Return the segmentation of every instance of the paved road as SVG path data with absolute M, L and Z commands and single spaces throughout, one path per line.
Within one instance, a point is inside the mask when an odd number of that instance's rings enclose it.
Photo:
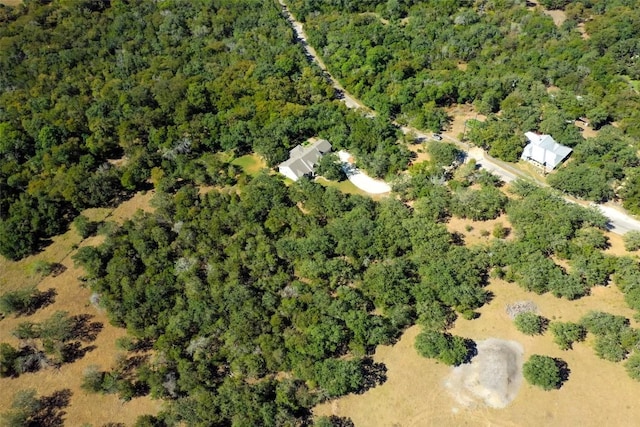
M 304 48 L 308 58 L 319 66 L 334 88 L 338 91 L 341 100 L 348 108 L 362 110 L 367 116 L 375 116 L 376 112 L 366 106 L 357 98 L 345 90 L 343 86 L 329 72 L 323 61 L 312 46 L 308 44 L 307 37 L 302 24 L 293 17 L 284 0 L 279 0 L 283 13 L 292 26 L 300 43 Z M 475 159 L 477 164 L 481 167 L 499 176 L 506 182 L 511 182 L 519 178 L 532 180 L 531 176 L 526 175 L 508 164 L 490 156 L 483 150 L 477 147 L 473 147 L 448 135 L 444 135 L 445 139 L 455 144 L 466 152 L 468 157 Z M 640 222 L 620 209 L 607 205 L 591 204 L 600 210 L 610 221 L 611 232 L 622 235 L 631 230 L 640 230 Z M 412 134 L 425 140 L 432 139 L 432 135 L 409 126 L 402 126 L 394 122 L 404 134 Z M 538 185 L 547 186 L 542 180 L 533 179 Z M 577 203 L 576 199 L 565 197 L 568 202 Z

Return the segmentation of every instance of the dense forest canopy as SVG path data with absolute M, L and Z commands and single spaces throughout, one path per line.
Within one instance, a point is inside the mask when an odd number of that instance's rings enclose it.
M 61 232 L 80 209 L 111 204 L 144 186 L 156 167 L 166 180 L 202 176 L 202 169 L 217 169 L 220 165 L 193 164 L 203 153 L 232 152 L 235 156 L 257 151 L 271 166 L 286 159 L 290 148 L 312 136 L 326 137 L 338 148 L 347 148 L 361 158 L 361 166 L 380 177 L 406 167 L 409 152 L 395 144 L 397 130 L 384 120 L 367 119 L 349 111 L 334 101 L 334 92 L 316 67 L 310 65 L 294 38 L 293 31 L 272 2 L 248 1 L 163 1 L 159 2 L 125 1 L 99 2 L 31 1 L 17 8 L 1 6 L 0 35 L 0 151 L 2 158 L 0 198 L 0 254 L 16 260 L 38 249 L 43 239 Z
M 293 0 L 290 7 L 304 23 L 310 42 L 322 56 L 333 74 L 351 91 L 381 114 L 412 125 L 437 131 L 446 126 L 448 118 L 443 108 L 459 103 L 472 103 L 480 113 L 488 115 L 488 120 L 470 127 L 469 139 L 502 160 L 517 161 L 526 142 L 523 132 L 534 131 L 550 134 L 560 143 L 575 148 L 579 154 L 549 182 L 555 187 L 579 197 L 599 201 L 620 197 L 628 210 L 640 214 L 638 142 L 640 138 L 640 3 L 636 1 L 542 1 L 549 8 L 563 8 L 567 19 L 557 27 L 551 17 L 524 1 L 406 1 L 322 2 L 310 0 Z M 585 120 L 595 129 L 605 128 L 597 138 L 586 141 L 574 123 L 578 119 Z

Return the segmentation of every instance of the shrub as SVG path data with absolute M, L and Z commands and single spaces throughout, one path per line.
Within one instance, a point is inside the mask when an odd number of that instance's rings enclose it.
M 542 388 L 545 390 L 558 389 L 566 379 L 568 373 L 568 369 L 565 362 L 548 356 L 538 355 L 532 355 L 529 359 L 523 366 L 523 374 L 526 380 L 531 384 Z
M 492 234 L 495 238 L 503 239 L 507 237 L 510 231 L 508 227 L 504 227 L 502 223 L 496 223 L 493 229 Z
M 629 376 L 636 381 L 640 381 L 640 352 L 634 352 L 629 358 L 625 364 L 625 368 Z
M 76 230 L 81 237 L 85 239 L 92 235 L 96 233 L 99 225 L 97 222 L 91 221 L 84 215 L 79 215 L 74 219 L 73 224 Z
M 550 329 L 554 337 L 554 342 L 563 350 L 567 350 L 571 349 L 574 342 L 579 342 L 584 340 L 586 336 L 586 329 L 580 324 L 569 322 L 554 322 L 550 325 Z
M 515 325 L 518 330 L 523 333 L 529 335 L 539 335 L 543 334 L 546 329 L 548 323 L 547 319 L 532 312 L 525 312 L 517 315 L 514 320 Z
M 636 251 L 640 249 L 640 231 L 633 230 L 628 232 L 624 234 L 623 239 L 626 251 Z

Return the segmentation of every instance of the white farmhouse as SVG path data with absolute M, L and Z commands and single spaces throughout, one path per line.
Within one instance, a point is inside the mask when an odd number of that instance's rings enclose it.
M 303 176 L 308 175 L 313 175 L 315 166 L 323 155 L 331 151 L 332 147 L 330 143 L 326 140 L 321 139 L 314 142 L 314 143 L 304 147 L 299 145 L 290 151 L 290 158 L 279 165 L 279 172 L 294 181 L 296 181 Z
M 525 135 L 529 141 L 521 155 L 521 159 L 528 161 L 542 167 L 548 172 L 552 170 L 566 159 L 572 151 L 572 149 L 557 143 L 550 135 L 543 135 L 532 132 L 526 132 Z

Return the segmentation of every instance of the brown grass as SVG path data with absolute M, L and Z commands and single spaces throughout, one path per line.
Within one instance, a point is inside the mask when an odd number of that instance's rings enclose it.
M 501 216 L 493 220 L 483 221 L 476 221 L 454 217 L 449 220 L 447 224 L 447 229 L 452 233 L 458 233 L 463 236 L 464 242 L 467 246 L 480 245 L 485 245 L 496 239 L 492 234 L 494 227 L 498 224 L 500 224 L 507 228 L 511 229 L 512 228 L 505 214 Z M 513 239 L 513 234 L 510 232 L 506 239 L 506 240 Z M 467 227 L 471 227 L 471 231 L 467 231 Z M 490 235 L 482 236 L 488 232 Z
M 41 253 L 18 262 L 0 261 L 2 272 L 1 291 L 16 289 L 26 284 L 38 284 L 38 289 L 42 291 L 53 288 L 57 293 L 54 303 L 29 316 L 15 318 L 11 316 L 0 322 L 0 342 L 8 342 L 16 346 L 18 342 L 10 333 L 19 323 L 25 321 L 40 322 L 59 310 L 68 311 L 71 315 L 82 314 L 89 314 L 93 316 L 90 321 L 102 323 L 103 328 L 94 342 L 85 345 L 92 345 L 96 348 L 86 353 L 84 357 L 71 364 L 64 365 L 58 370 L 46 369 L 36 373 L 24 374 L 17 378 L 0 378 L 0 412 L 6 411 L 10 406 L 14 392 L 23 389 L 33 388 L 37 390 L 39 396 L 51 395 L 55 391 L 67 388 L 73 393 L 68 407 L 64 408 L 66 425 L 81 425 L 86 424 L 101 425 L 111 422 L 123 423 L 130 426 L 140 414 L 156 414 L 160 408 L 160 402 L 146 397 L 134 399 L 130 402 L 123 404 L 116 395 L 88 394 L 80 388 L 83 372 L 90 365 L 99 365 L 104 371 L 111 368 L 119 352 L 115 345 L 116 339 L 126 334 L 125 330 L 110 325 L 106 313 L 93 307 L 89 303 L 90 291 L 77 279 L 83 274 L 82 270 L 74 267 L 71 257 L 73 245 L 96 244 L 101 240 L 101 236 L 93 237 L 83 242 L 73 229 L 66 233 L 53 239 L 53 243 Z M 154 192 L 139 194 L 113 210 L 105 209 L 94 209 L 84 212 L 90 219 L 99 220 L 106 218 L 119 221 L 129 217 L 138 209 L 149 209 L 149 200 Z M 61 263 L 68 269 L 56 277 L 46 277 L 42 279 L 28 275 L 28 265 L 39 259 Z
M 477 112 L 472 105 L 466 104 L 458 104 L 446 109 L 447 114 L 453 118 L 448 128 L 443 133 L 453 138 L 457 139 L 465 132 L 465 122 L 468 120 L 477 120 L 482 121 L 486 120 L 487 117 Z
M 369 426 L 538 426 L 542 425 L 565 426 L 575 425 L 592 426 L 606 425 L 631 426 L 640 418 L 640 409 L 636 397 L 640 391 L 640 384 L 630 379 L 625 372 L 623 366 L 598 359 L 588 343 L 578 343 L 572 351 L 562 352 L 552 341 L 552 335 L 548 331 L 544 336 L 530 337 L 519 333 L 505 313 L 505 304 L 521 300 L 534 300 L 541 314 L 553 320 L 575 321 L 591 309 L 608 311 L 632 317 L 633 313 L 625 304 L 620 293 L 613 287 L 595 287 L 591 295 L 575 302 L 558 299 L 550 295 L 540 296 L 526 292 L 515 285 L 495 279 L 487 288 L 496 296 L 491 303 L 480 309 L 480 318 L 469 321 L 459 318 L 451 333 L 479 340 L 493 337 L 521 342 L 525 350 L 525 360 L 532 354 L 543 354 L 561 358 L 567 362 L 571 371 L 570 378 L 561 389 L 547 392 L 524 383 L 516 399 L 506 409 L 465 409 L 458 406 L 445 390 L 442 383 L 450 371 L 450 368 L 419 356 L 413 348 L 413 340 L 421 328 L 415 327 L 408 329 L 396 345 L 379 347 L 375 355 L 376 361 L 385 363 L 388 369 L 388 381 L 362 395 L 351 395 L 317 406 L 314 411 L 315 416 L 332 414 L 351 417 L 356 425 Z
M 22 3 L 22 0 L 0 0 L 0 4 L 2 4 L 10 6 L 16 6 Z

